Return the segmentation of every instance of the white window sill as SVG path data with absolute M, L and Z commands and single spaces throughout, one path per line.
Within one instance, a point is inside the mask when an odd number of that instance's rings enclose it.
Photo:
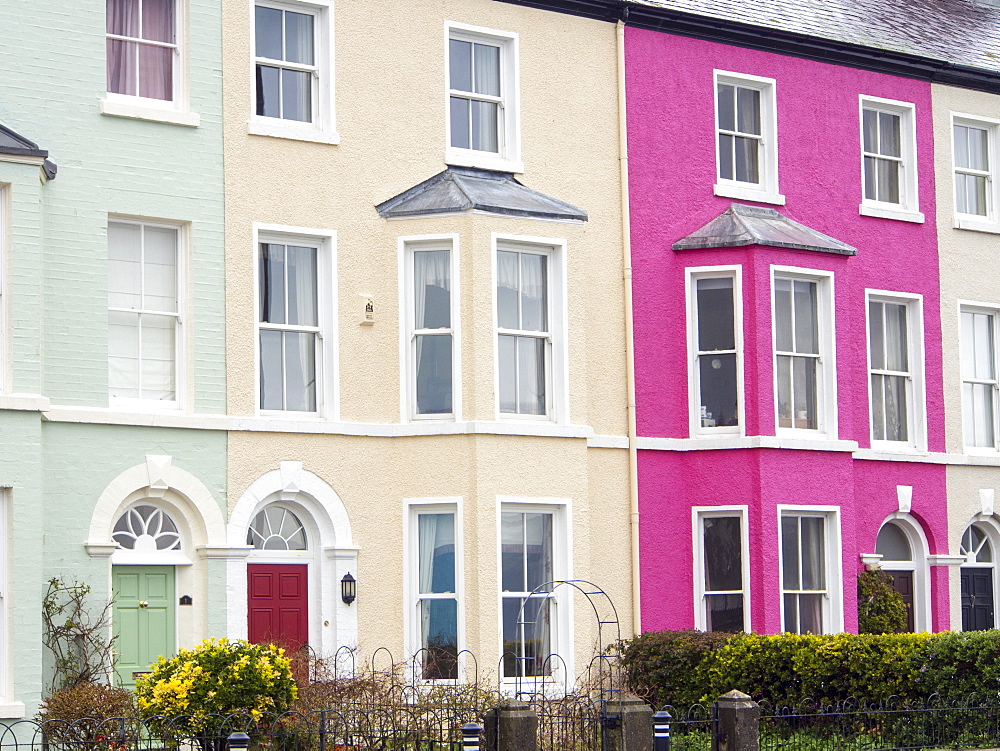
M 873 452 L 899 454 L 908 454 L 912 455 L 919 454 L 927 454 L 926 449 L 919 449 L 913 444 L 908 442 L 884 441 L 872 439 L 870 443 L 870 448 Z
M 785 196 L 765 189 L 727 183 L 715 183 L 713 190 L 716 196 L 769 204 L 780 205 L 786 205 Z
M 863 203 L 859 205 L 859 215 L 894 220 L 916 223 L 925 223 L 925 217 L 923 213 L 916 211 L 909 210 L 901 206 L 894 206 L 890 204 L 879 204 Z
M 50 398 L 37 394 L 24 394 L 11 393 L 7 394 L 0 394 L 0 410 L 40 411 L 44 411 L 48 409 L 50 405 Z
M 637 449 L 685 451 L 732 449 L 746 449 L 765 448 L 849 452 L 858 451 L 858 443 L 854 441 L 828 438 L 824 436 L 810 437 L 791 436 L 782 434 L 778 436 L 726 436 L 684 439 L 652 437 L 637 437 Z
M 25 706 L 23 702 L 17 701 L 0 701 L 0 718 L 5 719 L 20 719 L 25 717 Z
M 156 401 L 113 397 L 109 398 L 109 409 L 125 412 L 134 412 L 144 414 L 183 414 L 179 402 L 175 401 Z
M 144 100 L 136 100 L 136 102 L 127 102 L 118 100 L 102 99 L 100 103 L 100 112 L 104 115 L 172 124 L 190 127 L 200 127 L 200 117 L 197 113 L 150 106 L 139 103 Z
M 470 167 L 503 172 L 507 172 L 520 174 L 524 172 L 524 163 L 517 160 L 507 159 L 491 152 L 480 152 L 471 150 L 446 148 L 445 162 L 449 165 Z
M 323 130 L 309 123 L 300 123 L 296 121 L 288 121 L 275 118 L 258 118 L 254 117 L 248 123 L 248 134 L 308 142 L 321 143 L 335 145 L 340 143 L 339 135 L 335 132 Z
M 992 221 L 982 217 L 974 217 L 967 215 L 956 215 L 954 227 L 958 229 L 974 231 L 995 234 L 1000 234 L 1000 222 Z

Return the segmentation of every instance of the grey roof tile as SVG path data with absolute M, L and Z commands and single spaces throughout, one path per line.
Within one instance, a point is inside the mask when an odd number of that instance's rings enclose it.
M 49 152 L 39 148 L 37 144 L 20 135 L 7 127 L 0 125 L 0 154 L 6 154 L 22 156 L 47 157 Z

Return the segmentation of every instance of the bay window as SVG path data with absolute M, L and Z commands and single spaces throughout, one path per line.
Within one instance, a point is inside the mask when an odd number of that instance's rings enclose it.
M 741 313 L 738 269 L 690 269 L 689 274 L 689 338 L 692 355 L 691 367 L 692 395 L 692 433 L 738 432 L 741 418 L 741 346 L 739 340 L 741 325 L 737 318 Z
M 840 571 L 839 518 L 835 510 L 805 508 L 779 507 L 782 610 L 782 630 L 787 632 L 820 634 L 837 632 L 842 626 Z

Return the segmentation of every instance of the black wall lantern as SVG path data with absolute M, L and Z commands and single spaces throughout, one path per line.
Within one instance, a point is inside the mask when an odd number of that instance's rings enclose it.
M 350 605 L 355 601 L 357 593 L 357 584 L 355 579 L 349 572 L 341 579 L 341 587 L 342 599 L 345 604 Z

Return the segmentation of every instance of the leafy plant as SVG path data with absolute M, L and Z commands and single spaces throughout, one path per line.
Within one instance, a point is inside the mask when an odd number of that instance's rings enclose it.
M 243 712 L 256 719 L 265 714 L 279 714 L 291 707 L 297 696 L 297 690 L 288 659 L 280 647 L 225 639 L 208 639 L 192 649 L 181 649 L 173 658 L 161 658 L 151 666 L 151 672 L 139 678 L 136 687 L 137 705 L 143 717 L 151 719 L 150 726 L 159 730 L 168 727 L 174 733 L 205 734 L 211 732 L 224 716 Z M 181 721 L 172 719 L 183 715 Z
M 907 609 L 902 597 L 894 588 L 891 575 L 880 569 L 859 572 L 857 585 L 858 595 L 858 613 L 859 633 L 871 634 L 903 633 L 907 628 Z
M 76 582 L 68 583 L 61 578 L 49 579 L 47 591 L 42 603 L 43 641 L 54 657 L 54 672 L 50 689 L 52 693 L 80 686 L 111 683 L 114 671 L 114 637 L 110 636 L 113 601 L 106 602 L 101 609 L 92 611 L 87 605 L 91 590 L 90 586 Z
M 132 693 L 123 688 L 94 683 L 82 683 L 69 688 L 58 690 L 42 701 L 35 718 L 38 723 L 45 723 L 44 733 L 50 739 L 82 741 L 101 741 L 111 738 L 121 741 L 135 737 L 135 722 L 127 719 L 136 717 Z

